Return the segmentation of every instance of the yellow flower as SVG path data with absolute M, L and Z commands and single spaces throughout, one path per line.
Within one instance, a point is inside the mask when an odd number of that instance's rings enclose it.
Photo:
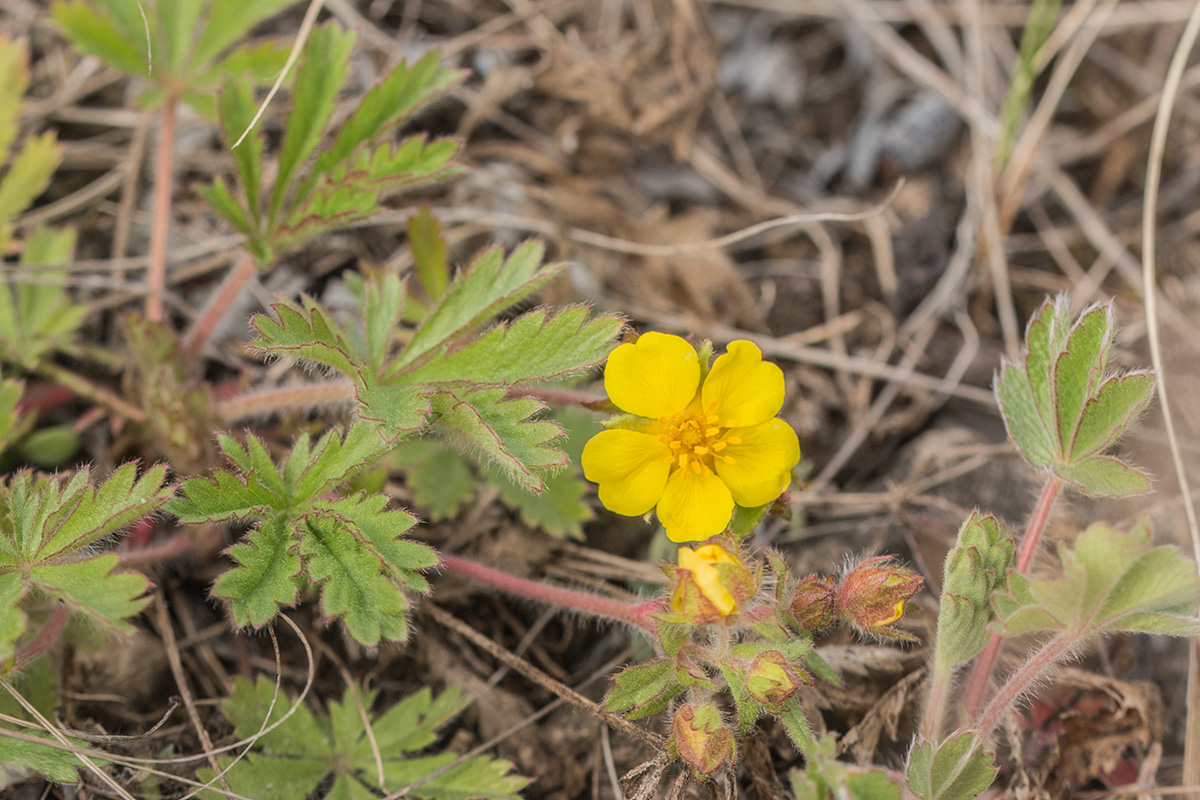
M 678 552 L 679 568 L 676 573 L 676 586 L 671 598 L 672 609 L 701 623 L 712 622 L 736 612 L 754 592 L 754 576 L 740 559 L 719 545 L 707 544 L 694 549 L 682 546 Z
M 636 517 L 655 509 L 671 541 L 700 541 L 723 531 L 731 521 L 734 504 L 753 508 L 771 502 L 786 489 L 800 454 L 798 439 L 791 427 L 776 417 L 784 401 L 784 379 L 779 367 L 763 360 L 759 347 L 745 340 L 731 342 L 727 353 L 717 357 L 702 384 L 700 359 L 695 349 L 679 336 L 650 332 L 613 350 L 605 371 L 605 386 L 612 403 L 634 417 L 591 438 L 581 456 L 586 478 L 599 484 L 599 499 L 610 511 Z

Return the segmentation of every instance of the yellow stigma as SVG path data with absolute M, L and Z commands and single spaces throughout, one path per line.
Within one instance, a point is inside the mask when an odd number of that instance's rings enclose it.
M 658 439 L 669 446 L 671 453 L 663 461 L 682 470 L 684 475 L 694 474 L 708 476 L 713 474 L 714 461 L 718 459 L 729 464 L 735 463 L 733 458 L 721 453 L 730 445 L 741 444 L 741 437 L 728 435 L 731 428 L 736 426 L 736 420 L 730 419 L 721 425 L 719 416 L 713 413 L 711 408 L 706 413 L 697 407 L 697 402 L 693 407 L 668 417 L 660 417 Z

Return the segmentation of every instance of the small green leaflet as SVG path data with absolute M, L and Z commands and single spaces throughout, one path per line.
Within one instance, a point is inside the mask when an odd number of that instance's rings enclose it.
M 425 688 L 372 717 L 370 737 L 364 729 L 364 718 L 377 704 L 377 693 L 351 687 L 340 702 L 330 702 L 328 716 L 318 715 L 302 704 L 284 723 L 259 738 L 248 756 L 232 766 L 225 776 L 234 792 L 261 800 L 292 800 L 310 795 L 321 785 L 329 783 L 326 796 L 354 800 L 367 800 L 417 784 L 406 796 L 436 800 L 468 800 L 472 798 L 518 800 L 518 793 L 529 781 L 511 773 L 511 763 L 481 755 L 459 761 L 455 753 L 417 754 L 437 741 L 438 730 L 460 713 L 467 703 L 455 686 L 436 696 Z M 275 698 L 275 685 L 261 676 L 254 684 L 242 678 L 235 679 L 234 694 L 221 705 L 239 740 L 256 736 L 265 727 L 281 718 L 294 703 L 285 693 Z M 215 782 L 213 770 L 201 769 L 197 776 L 205 782 Z M 231 765 L 232 757 L 218 759 L 222 770 Z M 213 790 L 200 796 L 217 798 L 221 795 Z M 276 702 L 268 719 L 273 697 Z M 448 770 L 430 778 L 446 766 Z
M 836 760 L 836 744 L 831 736 L 826 735 L 819 740 L 814 752 L 808 757 L 804 770 L 795 769 L 790 775 L 790 784 L 795 800 L 901 800 L 903 796 L 902 788 L 882 770 L 855 766 Z
M 55 782 L 72 783 L 78 779 L 77 769 L 81 764 L 73 753 L 48 745 L 42 745 L 4 735 L 5 730 L 16 730 L 25 735 L 33 735 L 58 744 L 50 735 L 38 732 L 38 728 L 19 727 L 10 723 L 0 722 L 0 786 L 10 785 L 28 776 L 21 774 L 26 770 L 32 770 Z M 52 717 L 58 706 L 58 698 L 55 691 L 55 677 L 46 657 L 43 656 L 24 666 L 17 674 L 8 676 L 9 681 L 25 700 L 45 716 Z M 31 716 L 13 695 L 0 687 L 0 714 L 32 722 Z M 67 739 L 77 746 L 86 747 L 86 741 Z
M 956 735 L 937 745 L 920 740 L 910 754 L 907 770 L 908 788 L 919 800 L 971 800 L 981 794 L 991 783 L 997 771 L 991 754 L 975 748 L 975 737 L 970 732 Z
M 1144 370 L 1111 375 L 1107 372 L 1116 325 L 1110 304 L 1092 306 L 1072 326 L 1066 295 L 1047 302 L 1030 321 L 1026 334 L 1026 352 L 1022 363 L 1005 363 L 994 387 L 1008 431 L 1024 457 L 1034 466 L 1048 469 L 1060 479 L 1089 495 L 1116 497 L 1145 493 L 1151 489 L 1149 476 L 1114 457 L 1100 454 L 1124 433 L 1149 405 L 1154 386 L 1153 374 Z
M 13 656 L 15 642 L 27 626 L 20 603 L 33 590 L 65 603 L 73 611 L 122 633 L 133 630 L 124 620 L 138 613 L 149 600 L 144 595 L 150 583 L 138 573 L 112 573 L 118 558 L 113 554 L 90 555 L 87 548 L 129 524 L 152 513 L 165 504 L 173 490 L 163 487 L 166 467 L 152 467 L 138 480 L 136 464 L 128 463 L 117 470 L 100 486 L 91 483 L 88 469 L 81 470 L 65 485 L 52 478 L 35 479 L 28 470 L 9 477 L 0 487 L 4 505 L 0 512 L 0 660 Z

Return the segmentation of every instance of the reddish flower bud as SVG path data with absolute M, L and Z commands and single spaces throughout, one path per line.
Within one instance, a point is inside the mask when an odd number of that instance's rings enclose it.
M 814 574 L 806 577 L 799 582 L 795 588 L 789 608 L 790 612 L 803 629 L 813 631 L 827 627 L 833 623 L 837 589 L 834 576 L 820 577 Z
M 672 722 L 671 733 L 667 746 L 669 755 L 684 760 L 692 766 L 698 777 L 708 776 L 725 765 L 733 765 L 735 758 L 735 745 L 732 733 L 726 728 L 717 708 L 710 705 L 684 704 L 678 709 Z
M 890 638 L 916 641 L 914 636 L 889 626 L 902 616 L 906 602 L 923 586 L 923 579 L 914 571 L 898 565 L 890 557 L 882 556 L 866 560 L 845 577 L 837 591 L 836 608 L 838 616 L 846 620 L 862 631 Z
M 690 624 L 711 624 L 720 621 L 739 610 L 754 594 L 757 589 L 756 577 L 738 556 L 718 544 L 705 544 L 694 549 L 682 547 L 678 551 L 679 566 L 673 570 L 675 582 L 670 599 L 670 608 Z
M 746 687 L 749 694 L 771 712 L 780 712 L 785 702 L 801 685 L 812 683 L 805 672 L 794 669 L 779 651 L 769 650 L 761 653 L 754 658 L 746 672 Z

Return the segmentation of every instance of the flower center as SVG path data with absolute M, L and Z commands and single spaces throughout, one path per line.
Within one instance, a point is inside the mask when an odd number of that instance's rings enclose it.
M 729 435 L 730 430 L 738 426 L 738 421 L 734 419 L 721 420 L 715 409 L 715 400 L 705 409 L 694 408 L 668 416 L 660 417 L 658 438 L 671 449 L 671 454 L 665 459 L 667 463 L 684 471 L 685 476 L 693 474 L 711 476 L 715 460 L 719 459 L 730 465 L 736 463 L 733 457 L 722 453 L 729 445 L 741 444 L 741 437 Z

